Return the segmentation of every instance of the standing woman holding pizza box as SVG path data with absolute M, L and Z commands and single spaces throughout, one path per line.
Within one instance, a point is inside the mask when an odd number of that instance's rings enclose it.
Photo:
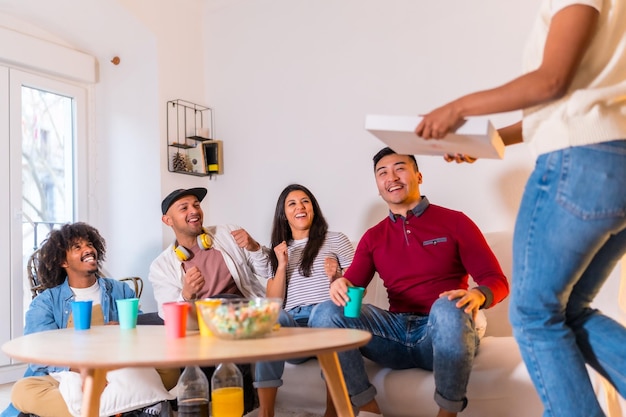
M 626 363 L 623 359 L 626 343 L 626 328 L 589 306 L 614 267 L 626 251 L 626 87 L 626 3 L 622 0 L 543 0 L 538 19 L 531 33 L 525 53 L 525 74 L 499 87 L 463 96 L 426 114 L 416 129 L 416 134 L 427 139 L 441 139 L 465 117 L 523 109 L 523 121 L 499 130 L 506 145 L 525 141 L 538 156 L 535 168 L 527 183 L 516 221 L 514 243 L 513 285 L 510 316 L 521 352 L 545 408 L 544 416 L 591 417 L 604 415 L 594 392 L 586 367 L 590 365 L 626 396 Z M 447 161 L 474 162 L 470 155 L 447 155 Z

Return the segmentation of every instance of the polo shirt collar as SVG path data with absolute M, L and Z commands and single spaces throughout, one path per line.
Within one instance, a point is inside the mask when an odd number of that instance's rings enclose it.
M 427 209 L 430 204 L 426 196 L 422 195 L 419 203 L 412 209 L 407 212 L 407 218 L 409 213 L 413 213 L 413 216 L 418 217 Z M 397 215 L 389 211 L 389 217 L 394 223 L 398 217 L 406 218 L 405 216 Z

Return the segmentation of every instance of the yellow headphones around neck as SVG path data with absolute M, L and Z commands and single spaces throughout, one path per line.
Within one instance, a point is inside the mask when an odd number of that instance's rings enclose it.
M 199 248 L 203 250 L 211 249 L 212 245 L 212 240 L 208 233 L 207 233 L 206 229 L 203 229 L 203 233 L 197 236 L 197 243 Z M 173 246 L 173 250 L 177 257 L 180 261 L 184 261 L 188 260 L 191 256 L 190 252 L 185 248 L 181 246 L 175 241 Z

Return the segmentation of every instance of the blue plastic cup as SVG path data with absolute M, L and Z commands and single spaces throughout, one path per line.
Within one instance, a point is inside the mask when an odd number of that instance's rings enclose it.
M 86 330 L 90 329 L 91 323 L 92 303 L 91 299 L 87 301 L 74 301 L 71 303 L 73 320 L 75 330 Z
M 344 307 L 344 316 L 351 318 L 358 318 L 360 315 L 361 306 L 364 293 L 365 289 L 362 287 L 356 287 L 348 287 L 347 292 L 349 299 Z

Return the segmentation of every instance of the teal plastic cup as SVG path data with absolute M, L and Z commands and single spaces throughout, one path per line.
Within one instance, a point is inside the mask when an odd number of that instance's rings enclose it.
M 360 314 L 364 292 L 366 288 L 360 287 L 356 287 L 348 287 L 347 292 L 349 299 L 344 307 L 344 316 L 351 318 L 359 318 Z
M 117 299 L 116 301 L 118 312 L 118 316 L 119 324 L 121 329 L 132 329 L 136 328 L 137 322 L 139 303 L 139 298 L 130 298 L 128 299 Z
M 74 301 L 71 303 L 73 322 L 75 330 L 86 330 L 90 329 L 91 324 L 92 302 L 91 300 L 87 300 L 83 301 Z

